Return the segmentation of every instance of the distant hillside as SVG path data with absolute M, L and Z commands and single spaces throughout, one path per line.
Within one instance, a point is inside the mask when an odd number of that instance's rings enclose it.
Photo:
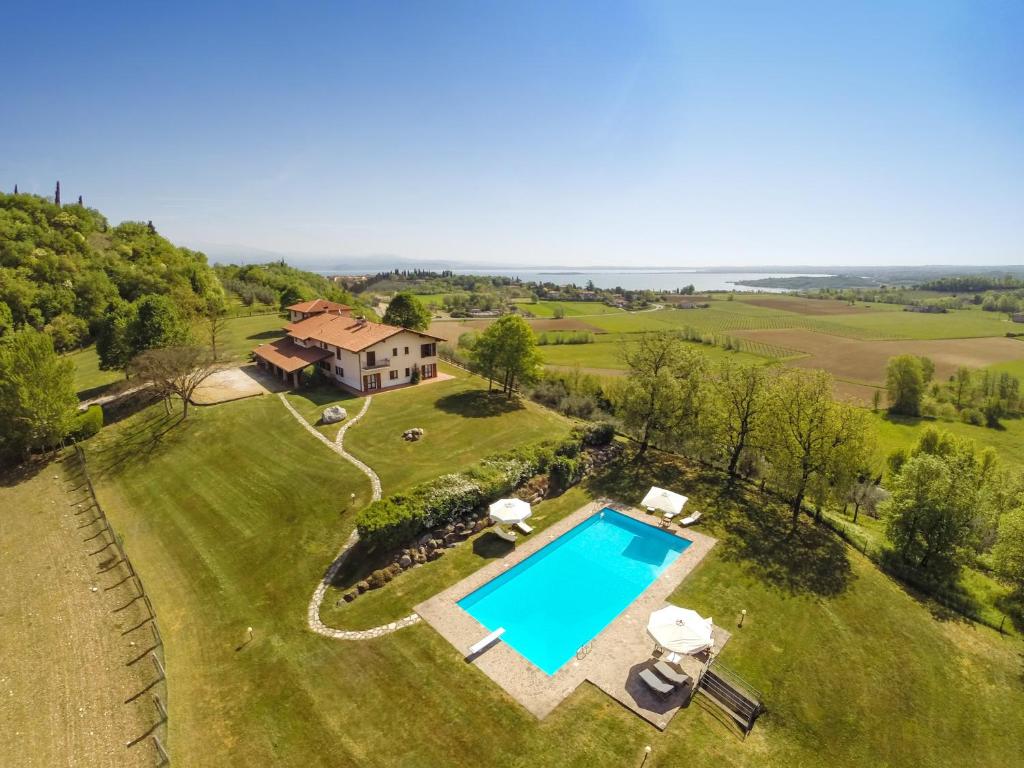
M 771 277 L 736 281 L 736 285 L 759 288 L 772 288 L 796 290 L 808 290 L 876 287 L 880 284 L 875 280 L 868 278 L 845 274 L 818 276 Z
M 265 264 L 229 265 L 215 265 L 214 270 L 226 292 L 237 296 L 245 306 L 259 304 L 283 307 L 308 299 L 323 298 L 353 306 L 357 301 L 340 284 L 319 274 L 292 267 L 282 260 Z
M 185 317 L 199 311 L 209 297 L 222 295 L 221 287 L 202 253 L 173 245 L 148 222 L 124 222 L 112 228 L 100 212 L 77 204 L 60 206 L 33 194 L 0 194 L 0 337 L 23 325 L 48 332 L 58 350 L 67 350 L 87 343 L 98 329 L 99 320 L 116 304 L 149 294 L 168 295 Z

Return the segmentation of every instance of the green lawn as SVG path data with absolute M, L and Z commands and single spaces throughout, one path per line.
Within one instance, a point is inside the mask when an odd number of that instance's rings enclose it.
M 992 365 L 990 369 L 999 372 L 1005 372 L 1023 381 L 1024 381 L 1024 359 L 1018 360 Z M 1018 340 L 1021 345 L 1021 354 L 1024 355 L 1024 340 Z
M 1004 419 L 1002 429 L 994 429 L 966 424 L 962 422 L 900 417 L 891 417 L 883 413 L 871 414 L 877 437 L 877 462 L 880 468 L 888 455 L 898 448 L 908 448 L 916 442 L 923 431 L 930 426 L 973 440 L 981 447 L 992 446 L 1004 463 L 1011 468 L 1024 468 L 1024 419 Z
M 357 416 L 363 406 L 365 398 L 349 394 L 329 383 L 287 392 L 286 396 L 291 404 L 306 420 L 323 434 L 333 440 L 344 422 L 327 425 L 319 423 L 324 409 L 333 405 L 339 405 L 346 409 L 348 421 Z
M 866 339 L 933 339 L 1002 336 L 1016 326 L 1003 315 L 974 309 L 953 311 L 945 314 L 930 314 L 907 312 L 891 307 L 870 312 L 817 316 L 803 314 L 745 304 L 741 301 L 714 301 L 707 309 L 667 309 L 658 311 L 591 318 L 589 322 L 611 332 L 632 332 L 664 329 L 670 327 L 690 326 L 705 332 L 725 334 L 740 330 L 758 330 L 803 329 L 836 336 Z
M 80 399 L 86 399 L 100 393 L 109 385 L 124 379 L 124 374 L 117 371 L 104 371 L 99 369 L 99 359 L 94 345 L 65 356 L 75 364 L 74 385 Z
M 630 335 L 624 334 L 611 337 L 607 335 L 598 336 L 594 343 L 567 345 L 546 345 L 539 347 L 543 361 L 549 365 L 568 367 L 578 365 L 583 368 L 618 369 L 623 370 L 627 367 L 621 358 L 622 345 L 630 343 Z M 754 364 L 765 364 L 765 358 L 743 352 L 728 351 L 719 347 L 694 343 L 688 347 L 701 353 L 713 360 L 718 360 L 726 357 L 739 362 Z
M 416 299 L 420 301 L 425 307 L 433 303 L 439 309 L 443 309 L 444 301 L 446 296 L 470 296 L 469 292 L 463 291 L 454 291 L 450 293 L 415 294 Z
M 283 328 L 287 321 L 284 316 L 277 314 L 267 314 L 233 318 L 229 319 L 219 344 L 228 357 L 241 361 L 247 360 L 252 349 L 259 345 L 285 336 Z M 201 329 L 196 332 L 200 341 L 206 343 L 207 339 L 200 335 Z
M 571 425 L 567 420 L 530 402 L 508 401 L 499 395 L 487 395 L 484 381 L 460 374 L 453 380 L 422 383 L 417 386 L 377 394 L 363 419 L 346 433 L 345 448 L 372 466 L 379 475 L 385 493 L 389 494 L 444 473 L 456 471 L 485 456 L 526 443 L 564 436 Z M 422 427 L 426 433 L 421 440 L 411 443 L 402 439 L 402 432 L 414 427 Z M 444 371 L 454 370 L 442 365 Z
M 585 302 L 563 301 L 538 301 L 537 303 L 523 302 L 518 302 L 517 306 L 521 309 L 530 313 L 539 318 L 547 318 L 554 317 L 556 310 L 560 308 L 566 317 L 602 315 L 621 315 L 628 314 L 623 310 L 597 301 Z
M 748 609 L 747 625 L 735 633 L 722 658 L 765 692 L 769 711 L 743 741 L 708 706 L 697 704 L 676 717 L 668 731 L 660 734 L 589 685 L 583 685 L 542 723 L 534 720 L 425 624 L 370 642 L 342 642 L 319 637 L 305 628 L 305 610 L 314 584 L 353 524 L 355 509 L 347 506 L 348 493 L 357 492 L 357 506 L 369 498 L 367 481 L 299 427 L 276 398 L 257 398 L 193 411 L 189 421 L 172 427 L 156 408 L 111 426 L 87 446 L 100 494 L 156 604 L 166 645 L 170 709 L 170 745 L 175 763 L 190 766 L 638 766 L 646 744 L 654 749 L 645 768 L 686 765 L 763 766 L 819 765 L 825 753 L 831 766 L 993 766 L 1018 753 L 1023 711 L 1019 642 L 954 620 L 940 619 L 831 536 L 804 524 L 790 537 L 784 514 L 764 499 L 719 496 L 720 481 L 652 455 L 642 468 L 629 464 L 550 504 L 552 517 L 592 496 L 609 494 L 632 500 L 652 483 L 685 488 L 721 543 L 673 597 L 710 615 L 727 628 L 740 608 Z M 436 570 L 415 569 L 434 583 L 406 587 L 378 609 L 392 611 L 475 567 L 486 558 L 450 553 Z M 397 397 L 423 394 L 436 384 L 375 397 L 379 425 L 406 425 L 405 409 L 424 407 Z M 415 459 L 445 470 L 491 450 L 439 443 L 431 454 L 405 460 L 416 475 Z M 457 413 L 442 412 L 481 426 L 452 430 L 463 441 L 501 442 L 488 434 L 492 418 Z M 371 462 L 397 466 L 399 459 L 374 453 Z M 238 651 L 250 625 L 256 640 Z

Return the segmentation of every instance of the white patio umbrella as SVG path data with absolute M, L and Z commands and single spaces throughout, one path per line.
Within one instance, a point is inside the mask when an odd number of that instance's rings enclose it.
M 648 633 L 658 645 L 667 650 L 687 654 L 693 654 L 711 647 L 713 642 L 712 635 L 712 618 L 702 618 L 696 611 L 670 605 L 651 613 L 647 627 Z
M 689 498 L 683 495 L 657 487 L 652 487 L 641 503 L 644 508 L 659 510 L 672 516 L 678 515 L 682 510 Z
M 515 498 L 508 498 L 498 500 L 490 505 L 489 510 L 490 517 L 497 524 L 512 525 L 523 521 L 531 516 L 532 512 L 531 505 L 525 501 Z

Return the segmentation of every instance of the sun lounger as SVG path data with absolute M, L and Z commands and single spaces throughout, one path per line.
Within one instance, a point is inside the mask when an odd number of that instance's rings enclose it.
M 640 671 L 639 676 L 643 683 L 654 692 L 663 697 L 667 697 L 675 690 L 675 686 L 664 682 L 660 679 L 649 669 L 644 668 Z
M 692 681 L 690 677 L 684 673 L 679 672 L 674 669 L 665 661 L 659 660 L 654 665 L 654 670 L 665 680 L 674 685 L 685 685 Z
M 519 521 L 521 522 L 516 523 L 515 527 L 524 534 L 529 534 L 533 532 L 533 528 L 524 521 Z
M 502 636 L 505 631 L 503 627 L 492 632 L 470 647 L 467 655 L 472 656 L 480 652 L 498 640 Z
M 679 525 L 685 527 L 693 524 L 697 522 L 701 517 L 701 511 L 696 511 L 679 521 Z

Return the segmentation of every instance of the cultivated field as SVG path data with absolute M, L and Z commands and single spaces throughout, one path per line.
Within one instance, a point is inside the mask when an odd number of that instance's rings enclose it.
M 785 294 L 762 294 L 742 298 L 741 304 L 813 316 L 832 315 L 845 315 L 858 314 L 875 310 L 891 310 L 892 306 L 862 303 L 852 305 L 844 301 L 811 299 Z
M 595 342 L 587 344 L 576 344 L 546 345 L 539 348 L 542 358 L 547 365 L 562 367 L 572 367 L 578 364 L 581 368 L 624 371 L 626 367 L 621 355 L 624 347 L 637 337 L 625 334 L 598 336 Z M 696 343 L 693 343 L 688 347 L 712 359 L 726 358 L 752 364 L 764 364 L 766 358 L 744 352 L 728 351 L 718 347 Z
M 896 355 L 911 354 L 930 357 L 936 365 L 936 379 L 945 380 L 960 366 L 982 368 L 1019 359 L 1024 351 L 1024 344 L 1014 339 L 996 337 L 976 339 L 964 339 L 893 341 L 875 341 L 868 343 L 853 339 L 835 337 L 804 330 L 738 331 L 737 337 L 798 349 L 809 355 L 789 362 L 796 367 L 826 369 L 839 379 L 876 386 L 884 386 L 888 359 Z
M 462 320 L 441 320 L 432 322 L 428 329 L 429 333 L 441 337 L 454 344 L 461 334 L 469 332 L 478 332 L 484 329 L 494 321 L 490 319 L 464 319 Z M 536 333 L 559 331 L 587 331 L 597 333 L 603 332 L 603 328 L 590 322 L 579 319 L 552 319 L 537 318 L 526 320 Z
M 518 308 L 539 318 L 554 317 L 556 310 L 560 309 L 565 317 L 619 314 L 623 314 L 624 310 L 599 302 L 551 301 L 544 300 L 533 303 L 526 301 L 517 302 Z

